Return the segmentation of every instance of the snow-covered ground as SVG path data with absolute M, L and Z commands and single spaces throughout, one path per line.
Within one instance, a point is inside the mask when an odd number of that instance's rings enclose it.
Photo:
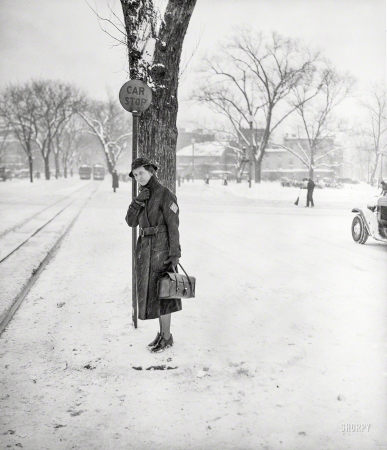
M 277 183 L 265 183 L 248 188 L 247 183 L 222 186 L 220 181 L 184 183 L 177 189 L 181 222 L 182 265 L 197 278 L 197 298 L 183 301 L 183 310 L 171 317 L 175 346 L 161 354 L 151 354 L 145 348 L 157 332 L 158 321 L 140 321 L 137 331 L 131 327 L 131 231 L 123 221 L 132 191 L 130 185 L 121 183 L 117 194 L 113 193 L 107 178 L 88 204 L 1 338 L 0 448 L 49 449 L 180 449 L 297 450 L 386 449 L 387 410 L 386 387 L 387 245 L 370 240 L 364 245 L 354 244 L 351 235 L 352 208 L 373 201 L 378 191 L 364 185 L 347 186 L 341 190 L 315 190 L 315 208 L 304 208 L 305 190 L 298 206 L 293 205 L 299 189 L 282 187 Z M 15 185 L 0 184 L 0 213 L 10 208 L 18 200 L 18 221 L 23 215 L 20 209 L 32 210 L 34 205 L 48 205 L 56 195 L 55 180 L 50 183 L 50 190 L 40 189 L 38 201 L 25 180 L 14 180 Z M 156 365 L 166 365 L 170 370 L 145 370 Z M 73 179 L 74 189 L 82 183 Z M 12 283 L 12 279 L 1 280 L 2 284 Z

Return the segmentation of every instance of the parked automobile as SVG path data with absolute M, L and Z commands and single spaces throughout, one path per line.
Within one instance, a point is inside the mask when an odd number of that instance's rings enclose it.
M 315 188 L 321 189 L 325 188 L 323 187 L 325 186 L 323 181 L 321 180 L 319 180 L 315 182 Z
M 304 185 L 303 184 L 302 180 L 292 180 L 292 186 L 296 187 L 300 187 Z
M 29 178 L 30 174 L 30 173 L 29 169 L 20 169 L 15 171 L 15 178 Z
M 225 173 L 226 174 L 229 178 L 233 176 L 233 174 L 231 171 L 223 170 L 212 170 L 211 172 L 210 170 L 211 178 L 212 179 L 223 179 Z
M 281 177 L 280 180 L 281 187 L 282 186 L 289 186 L 287 187 L 292 186 L 292 180 L 288 179 L 290 178 L 285 177 Z
M 14 176 L 14 174 L 12 170 L 11 169 L 7 169 L 5 166 L 1 166 L 3 167 L 0 167 L 0 179 L 1 181 L 12 180 L 12 179 Z
M 336 180 L 341 183 L 350 184 L 359 184 L 359 181 L 351 179 L 352 178 L 337 178 Z
M 357 215 L 353 218 L 351 230 L 353 239 L 356 243 L 365 244 L 369 236 L 373 237 L 375 240 L 387 243 L 387 196 L 380 196 L 375 204 L 367 205 L 367 209 L 355 208 L 351 210 Z
M 332 188 L 343 188 L 342 182 L 341 184 L 338 180 L 339 179 L 333 178 L 325 177 L 322 179 L 322 183 L 323 183 L 325 187 Z

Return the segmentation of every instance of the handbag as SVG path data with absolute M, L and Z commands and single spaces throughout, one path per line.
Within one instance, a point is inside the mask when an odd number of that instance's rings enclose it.
M 195 292 L 196 278 L 188 275 L 179 262 L 179 265 L 185 274 L 180 274 L 176 272 L 175 267 L 172 265 L 173 272 L 164 272 L 159 276 L 158 283 L 158 296 L 160 299 L 193 298 L 195 297 Z

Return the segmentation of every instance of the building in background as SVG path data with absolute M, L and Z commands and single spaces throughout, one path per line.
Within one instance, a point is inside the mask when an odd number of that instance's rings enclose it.
M 261 165 L 262 180 L 271 181 L 275 181 L 283 177 L 296 180 L 301 180 L 306 177 L 309 177 L 309 168 L 297 157 L 285 149 L 280 147 L 276 148 L 267 148 Z M 317 180 L 327 177 L 333 177 L 335 173 L 334 169 L 324 168 L 314 169 L 314 179 Z
M 177 166 L 177 176 L 186 177 L 204 178 L 208 173 L 213 178 L 218 177 L 225 172 L 231 176 L 235 174 L 236 156 L 235 150 L 229 146 L 228 142 L 211 141 L 207 142 L 194 142 L 180 149 L 176 152 Z
M 193 139 L 197 143 L 210 142 L 215 140 L 214 134 L 210 133 L 204 133 L 202 129 L 197 129 L 192 131 L 188 131 L 184 128 L 178 128 L 178 136 L 176 148 L 177 151 L 193 143 Z
M 309 176 L 309 167 L 299 158 L 291 152 L 278 145 L 273 144 L 266 149 L 262 164 L 262 179 L 272 181 L 277 180 L 282 177 L 286 177 L 297 181 Z M 333 178 L 342 176 L 343 165 L 343 154 L 340 150 L 326 156 L 317 163 L 323 165 L 314 169 L 314 179 L 317 180 L 327 177 Z M 310 155 L 310 147 L 308 139 L 300 138 L 293 135 L 292 136 L 286 135 L 283 141 L 283 145 L 306 159 L 300 147 L 304 150 L 307 155 Z M 317 144 L 321 150 L 316 152 L 315 158 L 334 149 L 336 145 L 333 138 L 325 138 L 327 139 L 321 140 Z

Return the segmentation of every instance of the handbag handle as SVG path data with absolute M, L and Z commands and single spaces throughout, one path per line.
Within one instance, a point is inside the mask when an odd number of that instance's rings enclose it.
M 184 273 L 187 277 L 188 282 L 190 287 L 191 292 L 193 292 L 192 285 L 192 284 L 189 277 L 187 273 L 183 267 L 180 263 L 177 264 L 180 266 Z M 175 269 L 175 266 L 172 265 L 173 272 L 176 274 L 177 273 Z

